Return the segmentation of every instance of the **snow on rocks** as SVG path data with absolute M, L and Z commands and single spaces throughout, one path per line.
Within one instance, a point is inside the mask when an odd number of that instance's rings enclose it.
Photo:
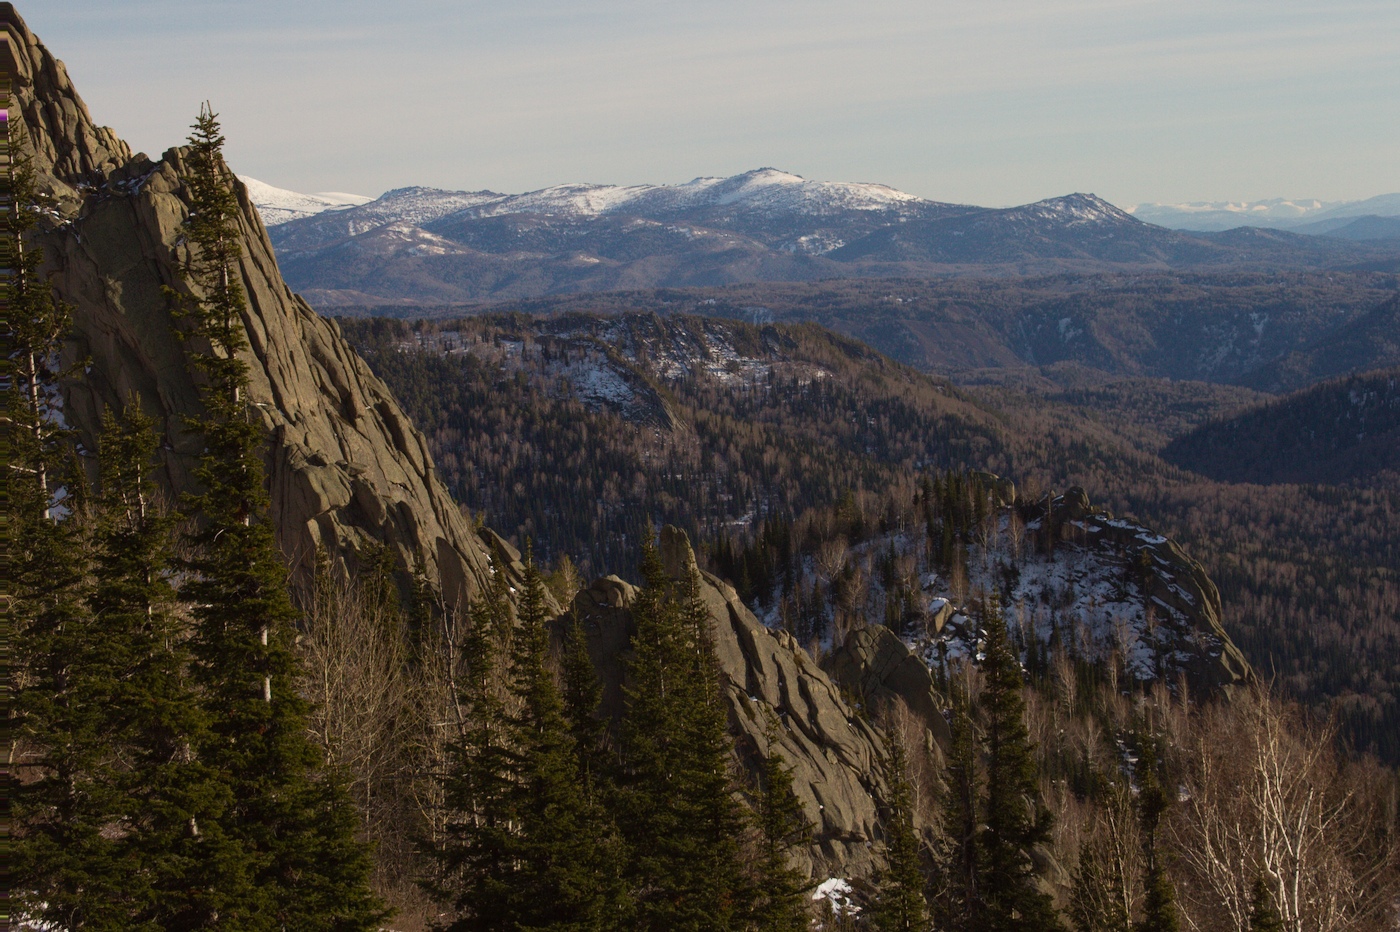
M 860 907 L 855 904 L 853 888 L 849 882 L 842 878 L 831 877 L 820 883 L 811 894 L 811 899 L 815 902 L 825 902 L 829 907 L 833 916 L 854 916 L 860 912 Z

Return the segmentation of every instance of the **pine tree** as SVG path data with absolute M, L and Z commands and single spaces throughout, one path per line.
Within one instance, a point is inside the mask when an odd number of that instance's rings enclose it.
M 1073 877 L 1069 906 L 1069 916 L 1076 932 L 1129 932 L 1132 925 L 1121 898 L 1114 895 L 1111 889 L 1113 868 L 1102 847 L 1089 838 L 1081 843 L 1077 867 Z
M 1155 744 L 1150 737 L 1139 739 L 1139 760 L 1135 771 L 1139 789 L 1136 802 L 1141 829 L 1144 860 L 1143 891 L 1143 916 L 1135 926 L 1135 932 L 1179 932 L 1180 920 L 1175 903 L 1175 890 L 1166 872 L 1162 854 L 1158 849 L 1157 834 L 1161 818 L 1169 804 L 1157 773 L 1157 760 Z
M 132 908 L 126 917 L 127 927 L 136 928 L 147 922 L 165 929 L 194 926 L 209 917 L 206 891 L 223 884 L 222 868 L 240 861 L 244 851 L 221 827 L 234 799 L 223 776 L 195 755 L 208 736 L 208 715 L 189 678 L 185 627 L 178 615 L 172 582 L 174 522 L 158 501 L 152 472 L 157 443 L 153 420 L 142 412 L 136 396 L 130 397 L 120 419 L 106 413 L 99 451 L 100 478 L 90 608 L 96 624 L 90 642 L 102 657 L 103 693 L 114 713 L 114 735 L 127 765 L 116 788 L 124 803 L 121 814 L 125 832 L 118 843 L 130 868 L 126 897 Z
M 763 760 L 753 807 L 759 845 L 755 869 L 758 900 L 755 906 L 753 927 L 760 932 L 799 932 L 809 927 L 809 911 L 806 895 L 815 884 L 790 864 L 790 852 L 810 844 L 812 836 L 812 826 L 794 792 L 792 773 L 777 746 L 778 725 L 770 721 L 767 733 L 768 753 Z
M 956 930 L 976 928 L 981 914 L 979 825 L 980 785 L 977 756 L 977 743 L 965 684 L 953 682 L 951 686 L 950 742 L 941 801 L 942 830 L 936 863 L 940 892 L 936 902 L 936 916 L 940 927 Z
M 189 580 L 180 595 L 194 606 L 193 675 L 204 694 L 212 727 L 199 757 L 226 775 L 236 802 L 222 828 L 243 845 L 245 857 L 224 866 L 224 879 L 208 907 L 226 922 L 251 928 L 348 929 L 373 928 L 383 912 L 368 889 L 369 851 L 353 838 L 358 824 L 339 779 L 319 771 L 323 762 L 307 733 L 307 704 L 297 692 L 298 665 L 293 649 L 295 613 L 287 589 L 287 572 L 273 537 L 262 460 L 265 427 L 245 397 L 249 370 L 238 354 L 247 347 L 243 318 L 248 306 L 236 272 L 241 253 L 231 175 L 222 161 L 223 138 L 215 115 L 206 105 L 193 127 L 184 175 L 191 209 L 186 231 L 191 250 L 183 294 L 172 294 L 194 350 L 193 364 L 205 375 L 204 416 L 193 425 L 205 444 L 195 475 L 202 489 L 184 504 L 197 529 L 190 536 Z
M 598 715 L 603 690 L 588 650 L 586 634 L 579 619 L 574 615 L 567 630 L 562 660 L 563 698 L 566 716 L 579 759 L 581 779 L 588 793 L 598 796 L 599 785 L 606 775 L 606 725 Z
M 1249 932 L 1284 932 L 1284 922 L 1275 904 L 1273 896 L 1268 884 L 1263 877 L 1257 877 L 1251 889 L 1251 910 L 1249 920 Z
M 886 754 L 883 767 L 889 795 L 882 817 L 885 845 L 886 866 L 879 876 L 877 893 L 871 908 L 871 924 L 878 932 L 918 932 L 929 927 L 919 844 L 913 822 L 913 791 L 909 781 L 907 756 L 899 736 L 888 729 L 885 733 Z
M 1023 681 L 1020 663 L 1012 650 L 999 606 L 994 596 L 983 603 L 982 624 L 986 644 L 983 671 L 987 682 L 980 701 L 985 720 L 986 773 L 985 830 L 981 834 L 981 895 L 986 910 L 977 928 L 989 930 L 1022 930 L 1044 932 L 1063 928 L 1048 895 L 1037 887 L 1035 866 L 1030 854 L 1032 846 L 1047 842 L 1050 836 L 1051 814 L 1039 800 L 1036 765 L 1024 719 Z
M 119 770 L 118 750 L 109 743 L 110 710 L 99 692 L 100 656 L 87 642 L 94 625 L 85 600 L 90 591 L 91 522 L 81 494 L 60 499 L 65 490 L 58 481 L 66 442 L 57 393 L 60 351 L 71 324 L 71 314 L 40 275 L 42 253 L 30 241 L 41 211 L 34 169 L 19 127 L 5 142 L 3 247 L 7 273 L 3 281 L 6 310 L 6 494 L 5 561 L 9 609 L 5 614 L 5 643 L 14 645 L 16 702 L 7 705 L 11 761 L 22 778 L 12 785 L 17 836 L 14 848 L 14 887 L 19 908 L 29 916 L 76 928 L 89 921 L 110 928 L 122 915 L 122 905 L 107 909 L 107 900 L 123 901 L 121 858 L 102 835 L 119 804 L 112 785 Z

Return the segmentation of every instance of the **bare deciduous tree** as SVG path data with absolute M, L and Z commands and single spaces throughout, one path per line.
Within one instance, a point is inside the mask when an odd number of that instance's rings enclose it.
M 1334 751 L 1335 731 L 1279 704 L 1262 691 L 1239 693 L 1231 703 L 1208 708 L 1192 748 L 1187 801 L 1172 824 L 1174 847 L 1187 875 L 1188 916 L 1196 928 L 1225 928 L 1248 932 L 1252 886 L 1262 877 L 1289 932 L 1324 932 L 1365 928 L 1392 907 L 1396 852 L 1393 826 L 1386 826 L 1371 803 L 1348 779 Z

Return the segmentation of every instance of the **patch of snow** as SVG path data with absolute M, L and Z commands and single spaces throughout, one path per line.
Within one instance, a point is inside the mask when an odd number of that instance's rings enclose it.
M 860 912 L 859 907 L 855 905 L 853 898 L 853 888 L 846 879 L 830 877 L 818 885 L 811 895 L 812 900 L 816 902 L 826 901 L 830 906 L 833 915 L 839 916 L 847 915 L 852 916 Z

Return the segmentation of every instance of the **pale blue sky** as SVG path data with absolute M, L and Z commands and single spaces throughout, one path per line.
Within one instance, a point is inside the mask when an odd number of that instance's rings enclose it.
M 486 2 L 467 0 L 44 0 L 18 4 L 21 14 L 67 67 L 97 119 L 152 155 L 183 139 L 201 100 L 208 98 L 222 114 L 233 168 L 272 184 L 303 191 L 340 190 L 370 195 L 408 184 L 518 192 L 564 182 L 669 183 L 770 165 L 822 180 L 877 181 L 938 200 L 1003 205 L 1089 190 L 1117 203 L 1286 197 L 1354 199 L 1400 190 L 1400 3 L 1395 0 L 811 0 L 521 0 Z

